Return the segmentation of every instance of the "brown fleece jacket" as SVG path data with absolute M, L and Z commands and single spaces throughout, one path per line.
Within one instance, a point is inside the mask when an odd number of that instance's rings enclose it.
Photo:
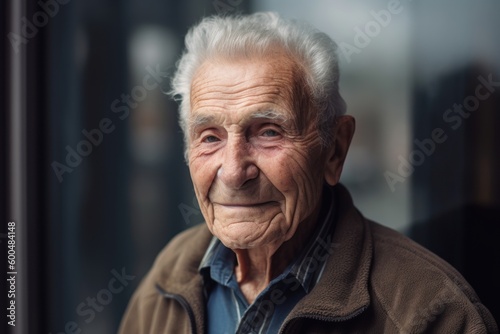
M 279 333 L 499 333 L 496 324 L 491 314 L 481 303 L 473 290 L 459 273 L 446 262 L 401 234 L 364 218 L 354 207 L 349 192 L 341 185 L 336 185 L 334 199 L 338 210 L 337 221 L 332 241 L 332 251 L 320 280 L 309 294 L 300 301 L 290 313 L 282 326 Z M 165 334 L 192 333 L 201 334 L 205 332 L 205 299 L 202 279 L 198 271 L 199 264 L 212 237 L 205 225 L 188 229 L 172 240 L 161 253 L 133 296 L 121 324 L 119 334 Z

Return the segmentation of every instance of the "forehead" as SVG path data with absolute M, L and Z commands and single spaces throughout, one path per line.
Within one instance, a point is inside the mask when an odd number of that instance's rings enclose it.
M 199 112 L 208 111 L 212 112 L 252 108 L 256 110 L 269 108 L 274 109 L 283 109 L 296 116 L 298 100 L 302 100 L 306 89 L 301 68 L 295 61 L 282 54 L 274 54 L 266 57 L 243 58 L 230 60 L 220 58 L 207 61 L 202 64 L 194 75 L 191 87 L 191 115 Z
M 233 59 L 229 58 L 219 57 L 207 60 L 200 65 L 193 78 L 192 86 L 198 85 L 207 80 L 213 80 L 218 79 L 222 80 L 241 81 L 250 78 L 260 80 L 278 79 L 282 75 L 282 79 L 294 81 L 300 77 L 297 63 L 289 57 L 283 54 L 278 53 L 274 53 L 266 56 L 256 56 L 247 58 L 242 56 Z

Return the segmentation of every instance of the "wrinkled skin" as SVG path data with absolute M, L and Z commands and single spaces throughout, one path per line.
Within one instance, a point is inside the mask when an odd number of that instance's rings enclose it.
M 354 127 L 354 120 L 344 115 L 339 128 L 348 130 L 337 131 L 337 137 L 344 132 L 346 139 L 336 140 L 339 144 L 326 149 L 321 147 L 314 116 L 315 112 L 308 103 L 307 92 L 300 67 L 288 57 L 278 53 L 271 57 L 233 60 L 216 59 L 205 62 L 198 70 L 192 82 L 188 156 L 189 167 L 197 198 L 209 230 L 237 254 L 236 276 L 247 299 L 251 302 L 268 282 L 283 270 L 301 248 L 314 228 L 321 201 L 322 186 L 325 181 L 333 185 L 337 182 Z

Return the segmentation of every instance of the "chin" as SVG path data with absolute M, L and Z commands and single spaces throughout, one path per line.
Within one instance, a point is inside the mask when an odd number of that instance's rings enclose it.
M 280 238 L 277 231 L 273 233 L 267 229 L 262 233 L 258 233 L 258 231 L 256 231 L 253 223 L 248 223 L 248 228 L 240 228 L 229 231 L 231 233 L 218 234 L 220 235 L 215 234 L 223 244 L 227 247 L 231 249 L 251 249 L 260 247 L 269 246 L 277 243 L 281 244 L 284 240 L 280 240 Z

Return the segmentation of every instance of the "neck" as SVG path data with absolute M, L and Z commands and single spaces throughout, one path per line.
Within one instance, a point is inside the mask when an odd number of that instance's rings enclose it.
M 255 299 L 269 284 L 272 280 L 283 272 L 286 268 L 300 253 L 307 244 L 315 230 L 322 201 L 320 201 L 318 207 L 308 219 L 300 223 L 293 237 L 287 241 L 278 246 L 270 245 L 249 249 L 237 249 L 233 250 L 236 255 L 237 263 L 234 269 L 237 281 L 243 294 L 249 303 L 252 303 Z

